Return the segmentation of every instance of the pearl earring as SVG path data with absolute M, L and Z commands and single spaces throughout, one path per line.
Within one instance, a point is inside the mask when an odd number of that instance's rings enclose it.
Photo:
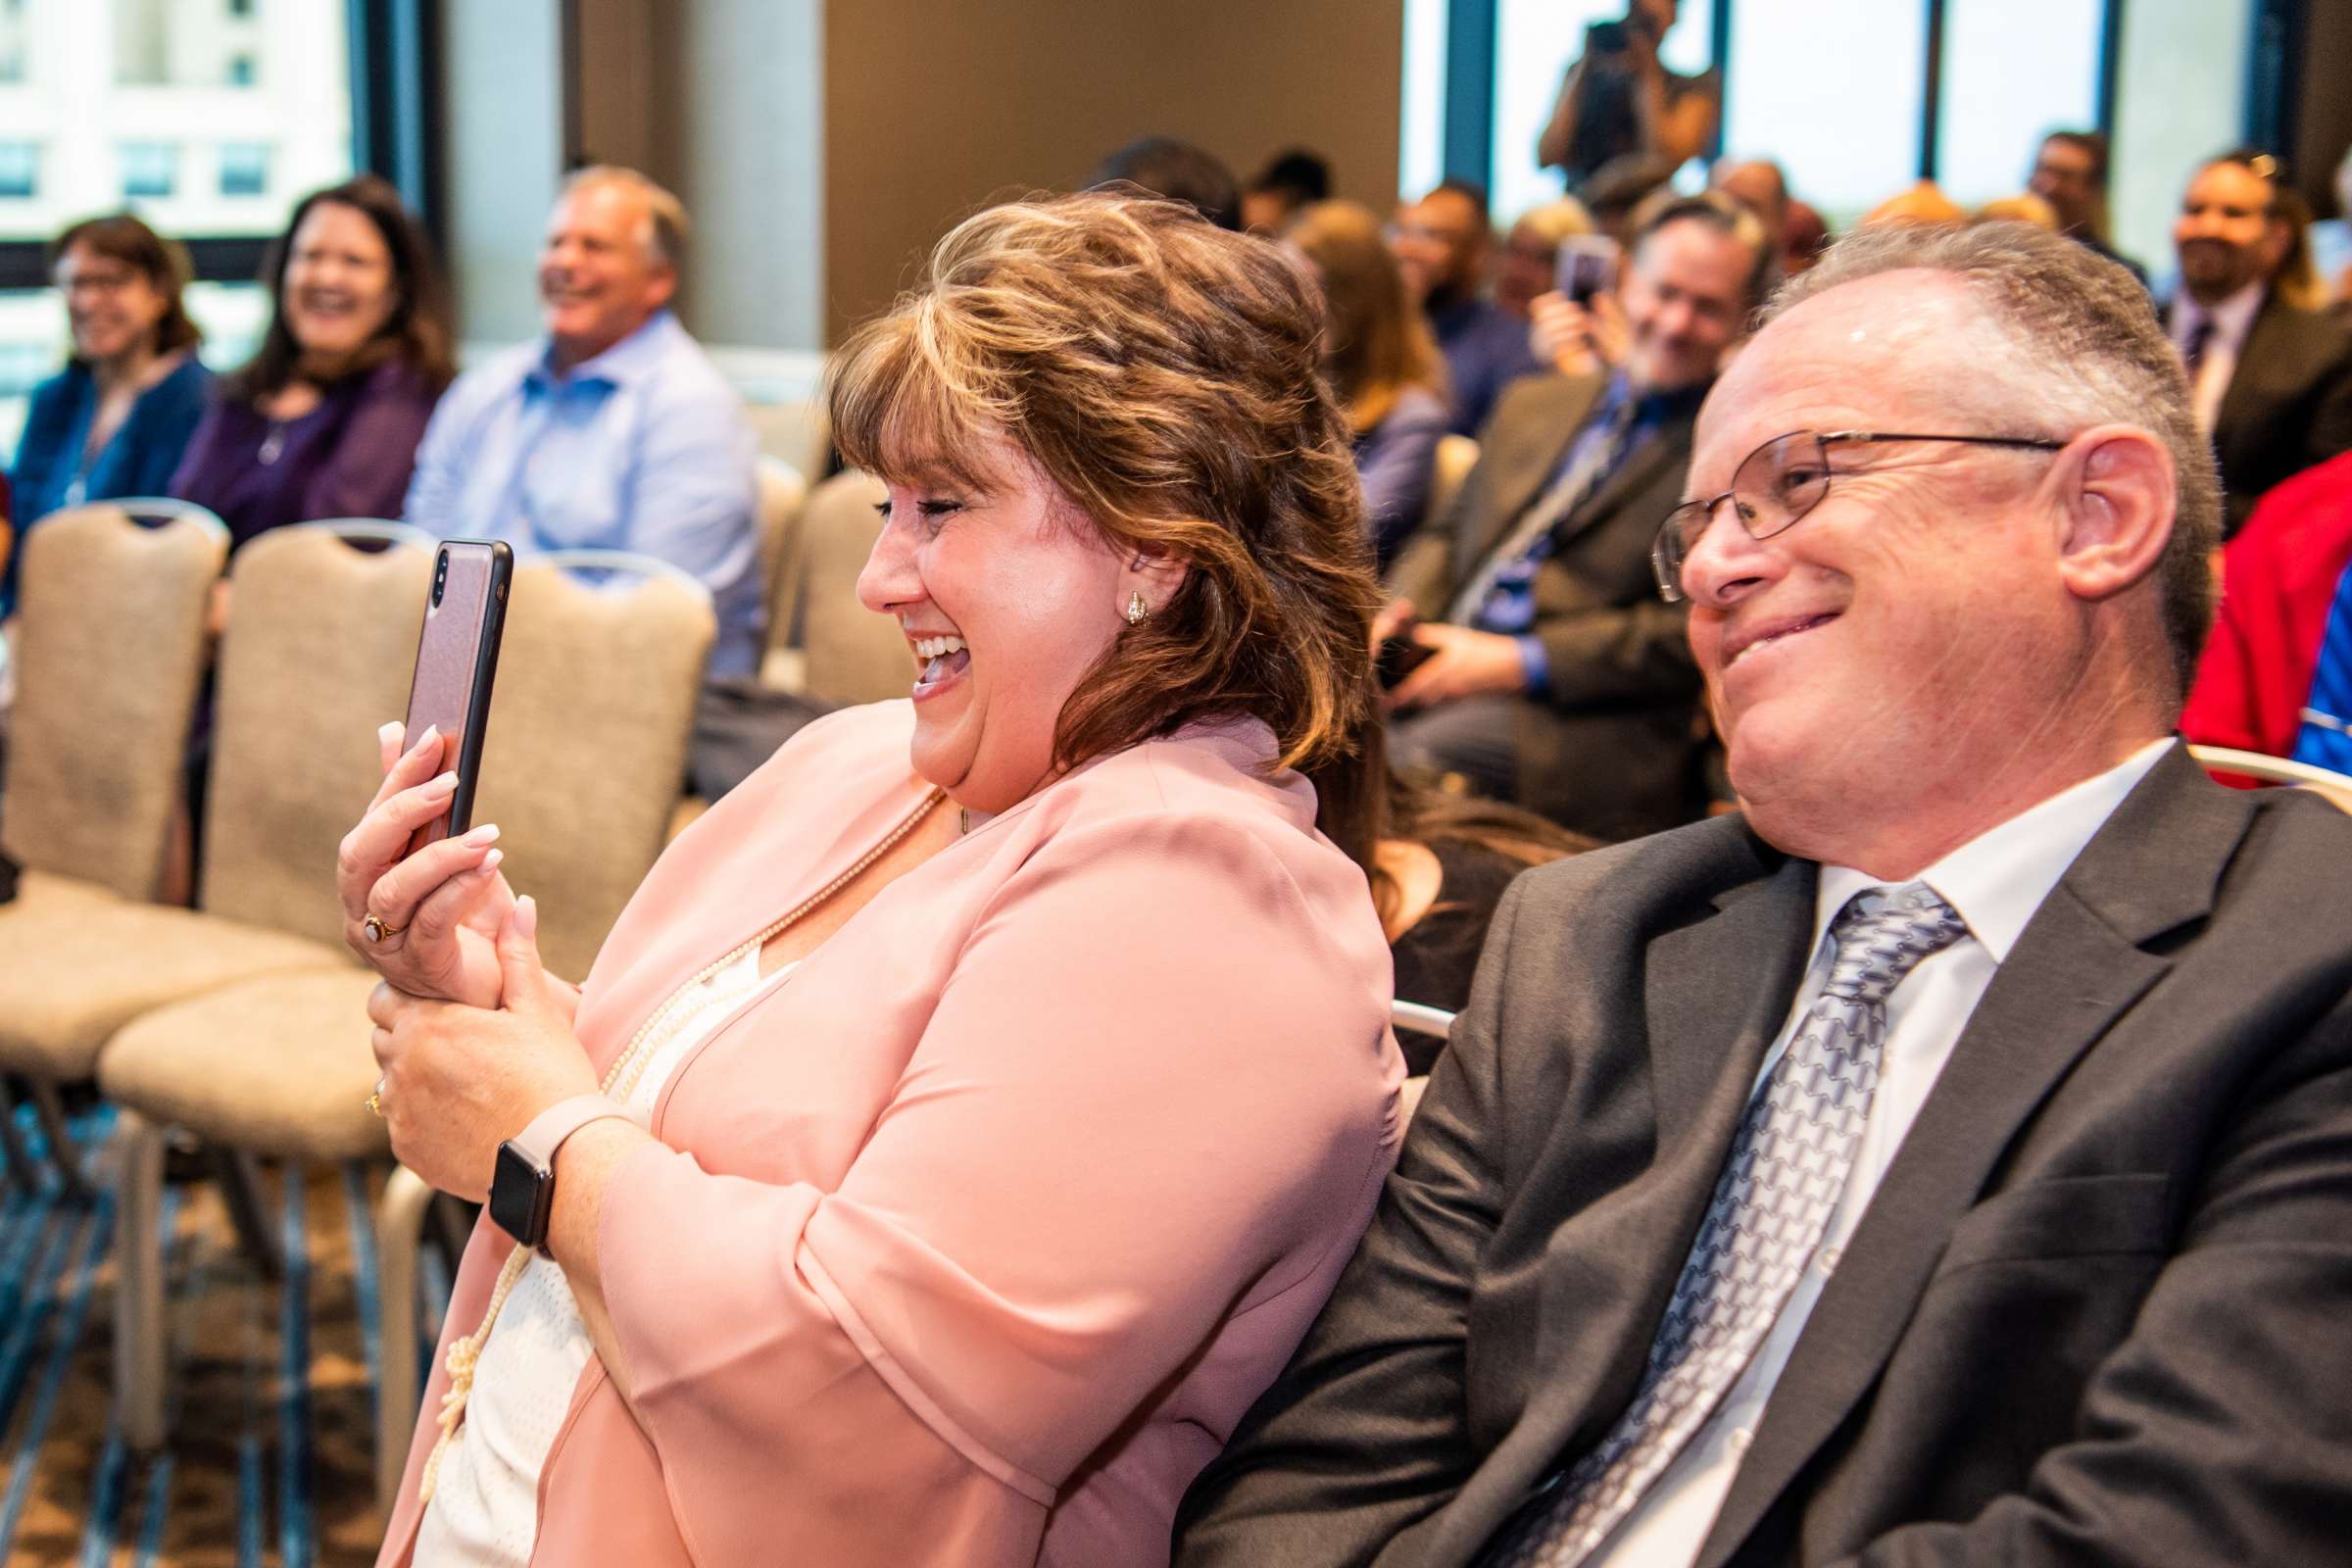
M 1132 592 L 1124 612 L 1124 618 L 1130 626 L 1140 625 L 1151 615 L 1152 610 L 1139 591 Z

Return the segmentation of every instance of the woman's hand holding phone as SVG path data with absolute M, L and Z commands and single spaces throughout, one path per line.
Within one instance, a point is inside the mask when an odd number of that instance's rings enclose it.
M 408 853 L 418 829 L 447 814 L 457 782 L 442 735 L 431 729 L 405 749 L 404 725 L 394 721 L 378 731 L 385 777 L 367 812 L 341 843 L 336 869 L 347 944 L 393 987 L 412 995 L 496 1008 L 503 995 L 498 940 L 515 901 L 498 867 L 497 827 L 490 823 Z M 382 935 L 370 939 L 370 916 Z
M 1555 290 L 1539 297 L 1531 303 L 1531 350 L 1538 360 L 1568 375 L 1606 373 L 1624 362 L 1631 350 L 1631 329 L 1616 296 L 1608 291 L 1594 294 L 1582 306 Z

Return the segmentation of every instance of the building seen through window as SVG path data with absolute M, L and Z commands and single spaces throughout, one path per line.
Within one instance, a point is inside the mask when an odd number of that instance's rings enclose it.
M 353 167 L 350 97 L 351 66 L 344 0 L 0 0 L 0 242 L 36 250 L 76 220 L 128 207 L 165 234 L 184 240 L 256 239 L 276 234 L 300 194 L 350 176 Z M 61 364 L 65 346 L 64 313 L 52 290 L 0 291 L 0 457 L 13 450 L 26 390 Z M 257 286 L 240 276 L 204 283 L 189 294 L 190 309 L 207 331 L 206 362 L 225 369 L 246 358 L 266 317 Z

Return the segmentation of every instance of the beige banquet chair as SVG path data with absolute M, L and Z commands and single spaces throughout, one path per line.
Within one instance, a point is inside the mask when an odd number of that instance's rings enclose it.
M 551 969 L 579 978 L 658 852 L 682 781 L 693 707 L 716 625 L 708 591 L 686 572 L 641 556 L 578 550 L 542 556 L 516 568 L 485 737 L 474 821 L 499 823 L 507 876 L 541 902 L 540 951 Z M 375 977 L 355 962 L 335 971 L 263 978 L 146 1015 L 121 1031 L 100 1054 L 99 1084 L 122 1110 L 117 1396 L 126 1440 L 151 1448 L 165 1437 L 165 1345 L 161 1247 L 155 1228 L 163 1129 L 176 1127 L 214 1145 L 303 1163 L 362 1159 L 385 1152 L 383 1126 L 365 1106 L 376 1075 L 364 1009 Z M 382 1417 L 401 1426 L 381 1478 L 395 1483 L 417 1388 L 414 1355 L 416 1256 L 430 1192 L 396 1167 L 377 1211 Z M 364 791 L 337 817 L 337 840 L 366 805 L 380 771 L 373 754 L 375 724 L 403 710 L 412 653 L 393 691 L 370 693 L 368 707 L 339 702 L 334 722 L 365 743 Z M 310 879 L 335 923 L 332 842 L 311 861 Z
M 789 688 L 797 684 L 799 657 L 793 640 L 803 565 L 800 530 L 808 489 L 799 470 L 779 459 L 762 456 L 758 466 L 760 564 L 765 619 L 764 637 L 759 673 L 767 683 Z
M 1440 1008 L 1402 1001 L 1393 1003 L 1392 1027 L 1398 1032 L 1411 1032 L 1431 1036 L 1441 1041 L 1448 1040 L 1456 1015 Z M 1416 1111 L 1429 1083 L 1427 1075 L 1406 1077 L 1400 1087 L 1402 1115 L 1408 1123 Z
M 185 503 L 140 499 L 87 507 L 49 516 L 26 536 L 16 655 L 18 687 L 0 804 L 0 845 L 24 867 L 16 900 L 0 908 L 0 1069 L 29 1078 L 51 1154 L 70 1186 L 79 1187 L 55 1095 L 56 1085 L 87 1079 L 99 1046 L 122 1022 L 162 1002 L 273 966 L 295 954 L 273 943 L 151 942 L 158 931 L 184 938 L 199 928 L 187 911 L 154 907 L 179 794 L 191 716 L 206 659 L 205 607 L 229 550 L 229 533 L 212 513 Z M 14 1174 L 29 1179 L 11 1109 L 0 1095 L 0 1126 Z
M 903 635 L 894 619 L 866 610 L 858 598 L 857 582 L 881 529 L 876 508 L 886 494 L 880 480 L 857 471 L 828 478 L 810 493 L 801 523 L 803 561 L 799 615 L 806 661 L 799 689 L 827 703 L 858 704 L 907 696 L 915 667 Z

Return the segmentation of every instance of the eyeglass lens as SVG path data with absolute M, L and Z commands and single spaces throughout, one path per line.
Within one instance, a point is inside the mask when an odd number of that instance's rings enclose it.
M 1794 432 L 1762 444 L 1743 461 L 1733 476 L 1731 499 L 1740 522 L 1751 538 L 1762 541 L 1791 526 L 1826 496 L 1830 478 L 1825 442 L 1814 432 Z M 1684 596 L 1682 573 L 1689 557 L 1712 519 L 1714 507 L 1704 501 L 1685 504 L 1674 512 L 1658 542 L 1655 564 L 1661 585 L 1673 599 Z

